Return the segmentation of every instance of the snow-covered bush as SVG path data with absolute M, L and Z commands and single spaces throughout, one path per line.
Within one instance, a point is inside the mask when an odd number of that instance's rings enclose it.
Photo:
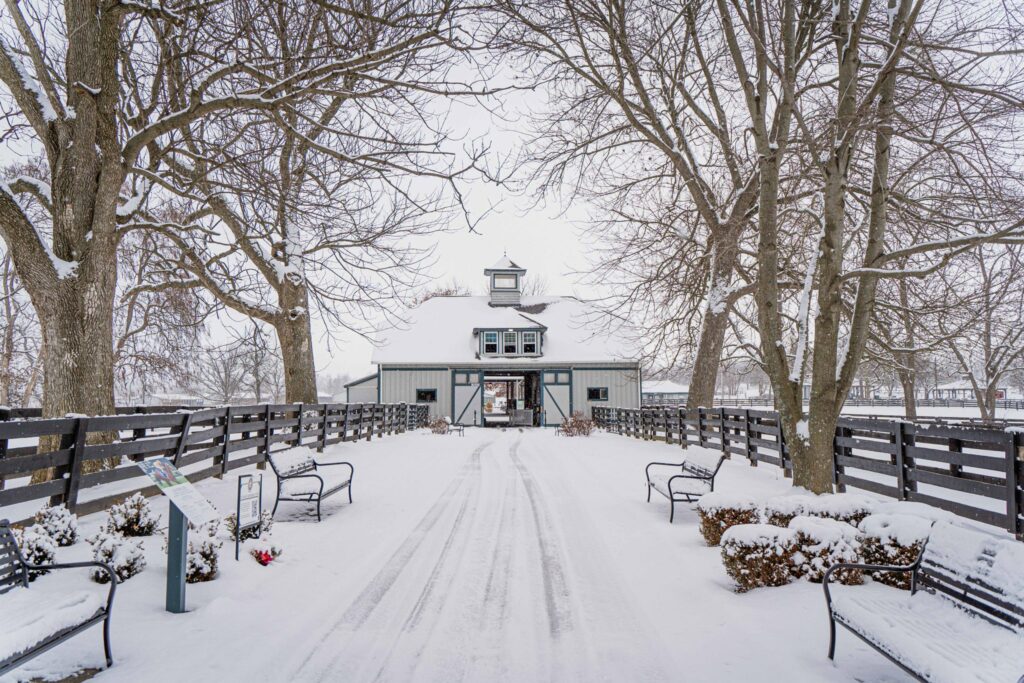
M 69 511 L 67 507 L 63 504 L 51 507 L 48 502 L 35 516 L 36 524 L 44 528 L 47 534 L 60 546 L 71 546 L 78 540 L 78 523 L 77 516 Z
M 160 518 L 153 512 L 149 502 L 141 493 L 136 493 L 119 503 L 112 505 L 108 511 L 108 519 L 105 527 L 106 531 L 129 537 L 151 536 L 156 529 Z
M 841 493 L 816 495 L 806 494 L 791 494 L 769 498 L 764 505 L 764 522 L 779 526 L 787 526 L 793 518 L 801 515 L 835 519 L 855 525 L 872 512 L 873 501 L 867 497 L 856 494 Z
M 824 517 L 796 516 L 789 524 L 789 529 L 796 532 L 797 551 L 793 558 L 794 573 L 797 578 L 802 577 L 814 582 L 821 582 L 826 571 L 834 564 L 858 562 L 860 542 L 857 529 L 848 523 Z M 846 585 L 856 585 L 863 582 L 860 570 L 849 569 L 840 571 L 833 575 L 837 581 Z
M 130 540 L 119 534 L 102 528 L 96 535 L 86 540 L 92 546 L 93 560 L 109 565 L 117 576 L 118 580 L 122 582 L 141 572 L 146 566 L 146 562 L 141 541 Z M 92 570 L 91 576 L 95 582 L 103 584 L 109 582 L 109 574 L 99 568 Z
M 435 434 L 445 434 L 448 432 L 449 424 L 444 418 L 437 418 L 427 422 L 427 427 Z
M 859 524 L 862 535 L 861 557 L 866 564 L 908 566 L 914 563 L 918 557 L 931 529 L 931 520 L 912 515 L 900 514 L 875 514 L 867 517 Z M 872 572 L 872 578 L 885 584 L 906 590 L 910 590 L 910 572 Z
M 189 545 L 186 566 L 186 583 L 196 583 L 210 581 L 216 578 L 218 570 L 218 552 L 223 543 L 212 538 L 206 538 L 193 541 L 189 541 Z
M 564 417 L 562 421 L 561 428 L 562 432 L 567 436 L 588 436 L 592 433 L 594 426 L 593 421 L 585 416 L 582 412 L 577 411 L 568 417 Z
M 789 522 L 794 518 L 800 515 L 806 514 L 807 504 L 811 495 L 789 494 L 770 498 L 765 501 L 763 508 L 764 521 L 768 524 L 781 527 L 788 527 Z
M 747 496 L 721 492 L 712 492 L 703 496 L 697 504 L 697 508 L 700 521 L 700 530 L 708 546 L 716 546 L 720 543 L 723 533 L 731 527 L 740 524 L 752 524 L 758 522 L 758 512 L 759 504 Z
M 283 552 L 281 548 L 274 544 L 260 544 L 250 550 L 250 555 L 261 565 L 266 566 L 278 558 Z
M 273 518 L 270 511 L 264 510 L 261 513 L 261 522 L 259 526 L 255 526 L 242 530 L 240 537 L 241 541 L 257 538 L 258 534 L 269 534 L 273 525 Z M 224 519 L 226 529 L 229 534 L 231 539 L 234 539 L 237 525 L 237 519 L 235 514 L 231 514 Z
M 744 524 L 731 527 L 723 535 L 721 541 L 723 563 L 727 571 L 737 584 L 736 592 L 744 592 L 758 587 L 786 585 L 793 577 L 793 559 L 797 549 L 796 532 L 790 529 L 766 524 Z
M 57 544 L 47 533 L 44 527 L 40 525 L 33 525 L 24 529 L 16 528 L 12 529 L 15 540 L 26 563 L 36 565 L 49 565 L 54 563 L 56 554 Z M 46 574 L 49 570 L 29 570 L 28 581 L 33 581 L 39 576 Z

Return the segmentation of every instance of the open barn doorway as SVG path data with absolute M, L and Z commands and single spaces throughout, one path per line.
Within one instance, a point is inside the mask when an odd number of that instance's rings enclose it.
M 540 393 L 540 382 L 539 371 L 509 371 L 507 372 L 488 372 L 484 379 L 483 412 L 484 426 L 537 426 L 539 417 Z

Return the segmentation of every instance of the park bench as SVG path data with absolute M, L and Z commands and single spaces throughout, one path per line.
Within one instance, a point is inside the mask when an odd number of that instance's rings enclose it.
M 834 658 L 837 622 L 920 681 L 946 682 L 977 681 L 1024 683 L 1024 544 L 946 522 L 936 522 L 917 561 L 911 566 L 888 566 L 838 563 L 826 572 L 823 583 L 830 621 L 829 659 Z M 910 572 L 911 590 L 906 592 L 877 583 L 853 587 L 836 586 L 829 581 L 836 571 L 852 568 L 877 572 Z
M 725 454 L 712 453 L 708 451 L 694 450 L 680 463 L 650 462 L 645 469 L 647 480 L 647 503 L 651 498 L 651 490 L 655 490 L 670 501 L 670 524 L 674 519 L 674 507 L 677 502 L 693 502 L 714 489 L 714 480 L 724 461 Z M 657 468 L 654 474 L 651 470 L 652 467 Z
M 446 434 L 451 434 L 457 432 L 460 436 L 464 436 L 464 425 L 456 423 L 454 423 L 450 417 L 445 416 L 443 419 L 446 422 L 447 428 Z
M 109 626 L 112 605 L 118 577 L 108 565 L 97 562 L 79 562 L 47 565 L 43 567 L 27 563 L 19 550 L 8 520 L 0 520 L 0 635 L 0 677 L 30 660 L 102 621 L 105 659 L 108 667 L 112 665 Z M 29 571 L 38 569 L 59 570 L 70 568 L 99 568 L 109 575 L 110 583 L 105 602 L 101 593 L 94 589 L 67 590 L 67 584 L 56 577 L 47 577 L 29 588 Z
M 323 500 L 340 491 L 347 490 L 349 503 L 353 503 L 351 491 L 354 468 L 352 464 L 347 462 L 320 462 L 311 457 L 304 455 L 295 456 L 288 450 L 269 454 L 268 459 L 277 479 L 277 493 L 272 513 L 273 517 L 280 502 L 295 502 L 316 503 L 317 520 L 321 521 L 321 504 Z M 349 469 L 348 473 L 339 472 L 331 468 L 346 465 Z

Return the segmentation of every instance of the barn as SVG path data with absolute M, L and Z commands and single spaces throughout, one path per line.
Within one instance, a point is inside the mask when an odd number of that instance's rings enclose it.
M 602 324 L 592 307 L 574 297 L 522 295 L 527 271 L 506 256 L 483 272 L 487 279 L 487 296 L 437 296 L 410 310 L 406 324 L 389 332 L 372 357 L 378 373 L 348 388 L 350 394 L 376 385 L 378 400 L 387 403 L 405 402 L 427 404 L 433 417 L 447 416 L 457 423 L 482 426 L 554 426 L 576 411 L 589 415 L 593 405 L 633 408 L 640 406 L 640 366 L 625 335 Z

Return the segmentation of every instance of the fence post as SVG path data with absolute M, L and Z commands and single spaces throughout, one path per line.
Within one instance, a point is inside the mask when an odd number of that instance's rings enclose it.
M 342 442 L 348 441 L 349 418 L 349 414 L 351 407 L 349 403 L 344 404 L 342 421 L 341 438 Z
M 894 462 L 896 467 L 897 473 L 898 500 L 906 500 L 909 482 L 905 451 L 904 434 L 904 422 L 897 422 L 894 426 L 892 441 L 895 446 Z
M 7 457 L 8 445 L 8 439 L 4 438 L 0 440 L 0 461 Z M 10 420 L 11 412 L 10 408 L 6 407 L 2 407 L 0 410 L 0 422 L 6 422 Z M 5 476 L 0 472 L 0 491 L 4 490 L 5 484 Z
M 840 464 L 840 458 L 849 454 L 852 449 L 846 446 L 840 445 L 838 440 L 834 439 L 833 444 L 833 481 L 839 494 L 846 492 L 846 485 L 840 481 L 840 476 L 845 473 L 844 465 Z M 844 438 L 852 438 L 852 429 L 844 427 L 839 427 L 837 436 Z
M 328 422 L 329 404 L 321 404 L 322 414 L 322 420 L 320 426 L 320 436 L 317 451 L 322 453 L 326 447 L 326 443 L 328 430 Z
M 1024 471 L 1024 455 L 1021 450 L 1022 443 L 1020 431 L 1007 432 L 1008 440 L 1006 458 L 1006 477 L 1007 529 L 1019 539 L 1024 538 L 1024 526 L 1020 518 L 1020 499 L 1019 486 L 1024 483 L 1021 476 Z
M 179 435 L 178 442 L 173 461 L 175 467 L 177 467 L 180 459 L 185 450 L 187 438 L 189 433 L 192 419 L 192 411 L 184 413 Z
M 272 430 L 271 426 L 272 414 L 271 406 L 269 403 L 265 405 L 264 426 L 264 460 L 257 465 L 261 469 L 265 469 L 265 464 L 269 457 L 271 446 L 271 442 Z
M 230 437 L 230 433 L 232 418 L 232 406 L 228 405 L 225 410 L 224 423 L 224 432 L 221 443 L 222 449 L 222 454 L 221 473 L 219 477 L 221 480 L 226 475 L 229 469 Z
M 89 420 L 85 418 L 77 418 L 73 435 L 71 463 L 67 471 L 68 477 L 63 501 L 70 512 L 75 511 L 81 480 L 81 472 Z M 51 500 L 51 505 L 59 504 L 59 496 L 53 496 Z M 61 448 L 65 448 L 62 442 Z
M 300 402 L 298 405 L 297 419 L 295 447 L 298 447 L 302 445 L 303 428 L 304 403 Z
M 729 441 L 727 432 L 726 421 L 726 407 L 719 407 L 720 425 L 720 433 L 721 449 L 723 456 L 727 459 L 729 459 L 731 455 L 728 450 L 728 445 Z
M 750 408 L 744 408 L 743 432 L 744 434 L 744 446 L 746 457 L 751 463 L 756 462 L 754 458 L 751 443 L 750 416 Z M 756 452 L 756 445 L 754 449 Z
M 375 425 L 374 424 L 376 416 L 376 404 L 371 404 L 369 424 L 369 429 L 367 430 L 366 439 L 368 442 L 372 441 L 373 434 Z M 365 410 L 362 417 L 365 418 Z M 361 423 L 364 421 L 361 419 Z M 365 404 L 362 405 L 365 407 Z

